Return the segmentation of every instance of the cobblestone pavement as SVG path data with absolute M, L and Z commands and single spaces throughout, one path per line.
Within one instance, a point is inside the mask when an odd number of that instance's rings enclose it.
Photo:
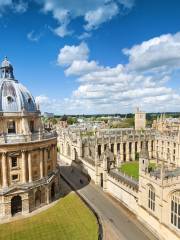
M 104 238 L 106 240 L 154 240 L 156 239 L 152 233 L 138 221 L 134 214 L 129 211 L 118 201 L 114 199 L 114 198 L 103 192 L 101 188 L 93 184 L 88 182 L 87 178 L 78 170 L 72 166 L 68 166 L 66 163 L 61 160 L 59 163 L 61 167 L 61 174 L 75 187 L 78 192 L 91 206 L 97 213 L 102 221 Z

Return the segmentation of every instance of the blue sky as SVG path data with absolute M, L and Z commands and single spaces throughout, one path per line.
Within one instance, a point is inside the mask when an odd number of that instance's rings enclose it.
M 124 113 L 133 111 L 137 105 L 147 111 L 179 111 L 180 93 L 179 73 L 180 63 L 180 19 L 179 15 L 180 1 L 176 0 L 153 0 L 149 1 L 143 0 L 46 0 L 19 1 L 6 0 L 0 0 L 0 58 L 3 59 L 6 54 L 14 66 L 16 78 L 24 84 L 32 93 L 40 104 L 42 110 L 62 114 Z

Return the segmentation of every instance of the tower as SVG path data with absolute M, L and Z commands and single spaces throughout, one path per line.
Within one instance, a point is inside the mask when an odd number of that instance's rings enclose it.
M 148 171 L 149 161 L 149 155 L 148 150 L 146 146 L 146 141 L 144 141 L 143 144 L 142 149 L 139 156 L 139 170 L 144 172 Z
M 144 130 L 146 127 L 146 113 L 142 111 L 141 112 L 139 108 L 137 108 L 135 114 L 135 130 Z

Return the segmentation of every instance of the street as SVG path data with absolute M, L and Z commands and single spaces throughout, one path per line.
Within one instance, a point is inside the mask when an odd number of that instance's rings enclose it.
M 61 167 L 61 173 L 68 182 L 70 182 L 77 191 L 91 206 L 97 213 L 100 217 L 103 225 L 103 234 L 105 240 L 145 240 L 150 239 L 152 240 L 157 239 L 152 233 L 137 220 L 134 214 L 129 211 L 120 203 L 116 200 L 111 197 L 106 193 L 104 193 L 102 189 L 94 184 L 88 182 L 87 178 L 77 169 L 73 167 L 68 165 L 61 160 L 59 163 Z

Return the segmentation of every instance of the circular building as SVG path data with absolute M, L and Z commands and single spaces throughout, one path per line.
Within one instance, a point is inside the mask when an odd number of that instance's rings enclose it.
M 0 81 L 0 218 L 4 218 L 12 216 L 18 213 L 21 214 L 26 214 L 44 205 L 49 203 L 58 197 L 59 193 L 59 169 L 57 165 L 57 139 L 55 131 L 45 131 L 41 121 L 41 114 L 31 93 L 20 83 L 14 78 L 13 67 L 7 59 L 6 57 L 0 68 L 1 72 Z

